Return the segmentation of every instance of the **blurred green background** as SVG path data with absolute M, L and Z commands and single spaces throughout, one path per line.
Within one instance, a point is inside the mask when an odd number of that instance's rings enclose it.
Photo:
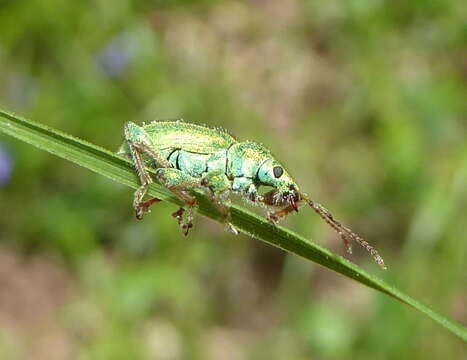
M 257 140 L 271 148 L 304 189 L 379 249 L 390 269 L 383 273 L 363 250 L 356 248 L 350 259 L 455 320 L 467 323 L 466 251 L 467 199 L 466 5 L 464 0 L 237 1 L 5 0 L 0 2 L 0 101 L 1 107 L 116 151 L 122 140 L 123 122 L 183 117 L 186 121 L 225 127 L 242 139 Z M 415 311 L 342 276 L 241 235 L 230 235 L 218 224 L 197 216 L 191 236 L 184 238 L 170 214 L 176 207 L 160 203 L 142 223 L 134 221 L 131 190 L 23 143 L 0 135 L 0 359 L 99 359 L 466 359 L 466 345 L 440 326 Z M 304 210 L 283 223 L 338 253 L 345 254 L 339 239 L 313 212 Z

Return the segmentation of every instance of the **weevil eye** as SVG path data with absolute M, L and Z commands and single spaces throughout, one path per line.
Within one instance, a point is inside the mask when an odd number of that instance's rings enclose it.
M 282 176 L 283 172 L 284 172 L 282 167 L 278 166 L 277 166 L 273 168 L 273 172 L 275 177 L 278 178 L 280 178 Z

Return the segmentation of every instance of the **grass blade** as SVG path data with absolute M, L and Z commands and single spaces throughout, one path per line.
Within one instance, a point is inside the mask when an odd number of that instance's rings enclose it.
M 467 342 L 467 329 L 460 324 L 453 321 L 434 311 L 420 302 L 366 272 L 358 266 L 310 241 L 295 232 L 280 226 L 274 226 L 264 219 L 238 206 L 233 205 L 232 210 L 232 223 L 236 228 L 252 237 L 317 263 L 358 282 L 394 298 L 418 310 Z M 13 114 L 0 110 L 0 131 L 53 154 L 82 166 L 122 184 L 136 189 L 139 185 L 139 181 L 130 162 L 117 156 L 110 151 L 37 123 L 23 119 Z M 197 195 L 199 202 L 199 212 L 203 215 L 219 221 L 221 217 L 203 195 Z M 152 196 L 180 205 L 182 204 L 165 189 L 157 184 L 152 184 L 148 193 Z

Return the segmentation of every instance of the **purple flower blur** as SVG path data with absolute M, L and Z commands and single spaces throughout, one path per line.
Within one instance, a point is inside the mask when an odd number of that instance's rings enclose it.
M 98 61 L 102 69 L 106 75 L 110 78 L 120 78 L 126 76 L 126 71 L 131 59 L 131 40 L 128 36 L 124 35 L 120 35 L 112 40 L 101 52 L 98 57 Z
M 13 163 L 10 155 L 6 150 L 6 149 L 0 146 L 0 187 L 4 187 L 9 181 L 11 177 Z

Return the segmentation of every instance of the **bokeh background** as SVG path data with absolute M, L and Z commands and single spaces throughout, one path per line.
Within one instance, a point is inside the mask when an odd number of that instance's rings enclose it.
M 182 117 L 191 122 L 225 127 L 242 139 L 258 140 L 272 149 L 305 190 L 377 247 L 390 268 L 383 273 L 363 250 L 356 248 L 350 259 L 454 319 L 466 323 L 467 182 L 466 7 L 464 0 L 360 0 L 340 1 L 270 0 L 256 1 L 0 0 L 0 99 L 1 107 L 116 151 L 121 142 L 123 122 Z M 131 190 L 30 146 L 0 134 L 0 359 L 334 359 L 465 359 L 466 344 L 419 313 L 342 276 L 241 235 L 227 234 L 219 224 L 198 217 L 190 237 L 184 238 L 170 215 L 176 207 L 160 203 L 142 223 L 134 221 Z M 285 224 L 338 253 L 345 254 L 337 235 L 310 210 L 290 217 Z

